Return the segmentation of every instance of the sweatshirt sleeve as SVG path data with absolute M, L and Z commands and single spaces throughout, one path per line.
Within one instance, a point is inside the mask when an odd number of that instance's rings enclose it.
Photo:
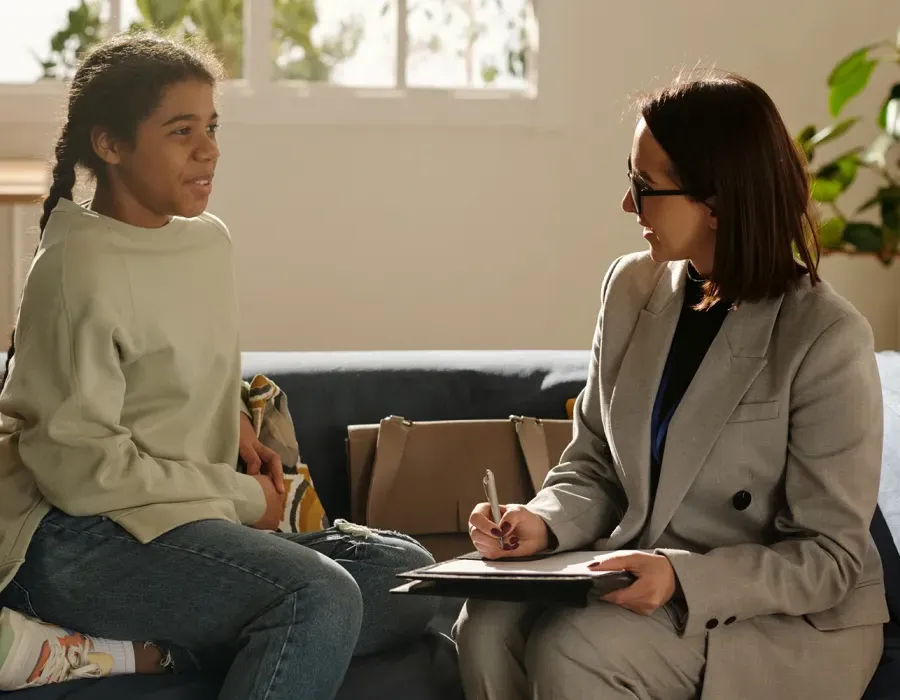
M 222 499 L 233 503 L 237 520 L 250 525 L 261 518 L 266 506 L 262 487 L 251 477 L 237 472 L 233 466 L 158 458 L 138 449 L 129 430 L 120 423 L 126 389 L 118 340 L 122 330 L 114 294 L 76 295 L 74 300 L 67 299 L 61 251 L 49 249 L 36 259 L 26 284 L 15 340 L 16 349 L 6 386 L 0 396 L 0 411 L 21 421 L 18 449 L 23 466 L 32 473 L 42 494 L 50 504 L 71 515 L 93 515 L 157 504 Z

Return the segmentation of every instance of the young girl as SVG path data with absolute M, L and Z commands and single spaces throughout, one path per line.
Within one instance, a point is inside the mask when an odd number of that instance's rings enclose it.
M 334 529 L 306 535 L 272 534 L 281 506 L 279 464 L 251 437 L 241 442 L 240 358 L 231 241 L 223 223 L 205 212 L 219 156 L 214 89 L 219 67 L 205 54 L 159 37 L 131 35 L 106 42 L 87 56 L 71 83 L 67 119 L 57 144 L 53 181 L 40 224 L 42 238 L 25 286 L 0 404 L 0 592 L 0 690 L 74 678 L 132 671 L 200 671 L 225 675 L 220 697 L 227 700 L 332 699 L 354 652 L 363 655 L 418 636 L 432 615 L 433 605 L 425 599 L 396 603 L 387 593 L 396 573 L 431 562 L 429 554 L 411 539 L 362 530 L 349 534 Z M 93 200 L 87 208 L 71 201 L 78 165 L 88 169 L 97 182 Z M 264 473 L 242 474 L 235 470 L 240 451 L 255 450 L 266 464 Z M 102 639 L 152 640 L 153 645 L 112 642 Z

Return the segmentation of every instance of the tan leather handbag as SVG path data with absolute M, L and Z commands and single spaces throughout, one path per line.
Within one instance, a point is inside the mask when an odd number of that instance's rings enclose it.
M 468 535 L 468 518 L 475 505 L 486 500 L 482 480 L 487 469 L 494 471 L 500 503 L 523 503 L 528 501 L 541 486 L 549 470 L 559 462 L 560 455 L 572 438 L 572 421 L 513 417 L 507 420 L 412 422 L 398 416 L 392 416 L 375 425 L 349 426 L 347 440 L 352 520 L 376 528 L 398 531 L 416 537 L 439 561 L 474 550 Z

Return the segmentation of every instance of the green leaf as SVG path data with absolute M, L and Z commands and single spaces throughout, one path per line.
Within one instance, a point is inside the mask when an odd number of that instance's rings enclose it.
M 795 140 L 802 150 L 808 161 L 811 161 L 814 155 L 814 149 L 808 144 L 812 138 L 819 130 L 813 125 L 808 125 L 796 136 Z
M 857 214 L 863 213 L 878 204 L 891 203 L 900 203 L 900 186 L 881 187 L 874 196 L 864 202 L 856 211 Z
M 812 182 L 811 195 L 813 200 L 817 202 L 824 203 L 833 202 L 840 196 L 844 189 L 838 181 L 816 178 Z
M 881 227 L 865 222 L 849 222 L 844 231 L 844 240 L 854 246 L 857 250 L 862 252 L 879 253 L 883 250 L 884 244 Z
M 190 11 L 192 0 L 135 0 L 142 17 L 151 25 L 166 30 L 173 28 L 180 24 Z
M 801 144 L 801 145 L 807 143 L 819 130 L 813 125 L 807 125 L 796 137 L 797 142 Z
M 823 167 L 816 173 L 812 186 L 812 198 L 818 202 L 832 202 L 850 186 L 855 179 L 859 166 L 856 153 L 848 153 Z
M 839 249 L 844 240 L 843 236 L 846 226 L 846 222 L 840 218 L 831 218 L 823 223 L 820 227 L 819 234 L 820 243 L 823 248 L 830 249 Z
M 60 53 L 65 49 L 66 42 L 72 34 L 70 33 L 58 32 L 51 38 L 51 52 Z
M 886 127 L 888 105 L 892 100 L 900 98 L 900 83 L 897 83 L 892 87 L 890 92 L 883 102 L 878 118 L 878 125 L 883 131 Z
M 829 126 L 814 134 L 809 140 L 810 146 L 814 148 L 839 138 L 851 128 L 859 121 L 859 117 L 853 117 Z
M 886 161 L 887 155 L 891 148 L 895 145 L 896 141 L 893 137 L 886 133 L 881 133 L 875 139 L 860 155 L 859 160 L 866 165 L 872 165 L 882 169 L 886 169 Z
M 896 233 L 900 233 L 900 187 L 890 187 L 880 189 L 878 193 L 878 200 L 881 206 L 881 212 L 882 222 L 885 227 Z
M 834 68 L 828 79 L 828 85 L 830 89 L 829 105 L 832 116 L 838 116 L 845 105 L 867 86 L 877 62 L 869 57 L 870 46 L 858 50 L 845 57 Z

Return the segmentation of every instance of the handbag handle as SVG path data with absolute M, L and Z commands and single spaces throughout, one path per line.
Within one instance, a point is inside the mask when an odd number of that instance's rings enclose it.
M 411 422 L 399 416 L 391 416 L 380 421 L 375 454 L 376 473 L 372 474 L 366 507 L 366 522 L 370 522 L 372 513 L 383 512 L 398 481 Z M 510 416 L 509 420 L 513 424 L 532 488 L 536 494 L 540 490 L 551 467 L 546 437 L 543 424 L 539 419 L 519 416 Z
M 411 422 L 399 416 L 393 415 L 380 421 L 376 444 L 376 450 L 374 462 L 377 466 L 370 479 L 370 484 L 366 507 L 366 523 L 371 521 L 371 513 L 377 513 L 383 511 L 398 479 L 405 449 L 406 440 Z
M 545 479 L 551 468 L 546 436 L 543 424 L 539 419 L 519 416 L 511 416 L 510 419 L 514 424 L 518 440 L 524 459 L 532 487 L 535 493 L 541 490 Z

